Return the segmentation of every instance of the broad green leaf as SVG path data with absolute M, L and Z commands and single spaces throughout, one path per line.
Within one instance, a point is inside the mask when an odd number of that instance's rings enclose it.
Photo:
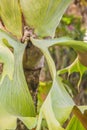
M 60 124 L 63 124 L 66 119 L 67 119 L 69 115 L 72 110 L 73 106 L 75 105 L 68 93 L 65 89 L 63 84 L 61 80 L 57 77 L 56 79 L 56 71 L 54 63 L 50 55 L 49 56 L 48 48 L 55 45 L 71 47 L 77 52 L 78 56 L 74 63 L 67 68 L 65 68 L 62 72 L 62 73 L 68 71 L 70 73 L 72 73 L 74 71 L 79 71 L 81 76 L 83 75 L 83 74 L 87 69 L 87 67 L 83 65 L 80 63 L 79 54 L 84 54 L 86 55 L 87 50 L 87 46 L 85 42 L 72 40 L 69 38 L 62 38 L 54 39 L 44 40 L 32 39 L 31 37 L 33 44 L 39 48 L 40 48 L 47 60 L 48 65 L 50 70 L 53 81 L 53 84 L 51 89 L 43 105 L 42 104 L 41 112 L 39 117 L 38 128 L 37 130 L 39 130 L 40 126 L 41 120 L 43 117 L 43 115 L 46 120 L 50 129 L 54 129 L 56 125 L 54 122 L 52 125 L 52 119 L 51 122 L 52 126 L 51 126 L 49 121 L 47 120 L 50 120 L 52 116 L 51 113 L 53 114 L 55 119 L 57 119 Z M 84 121 L 83 120 L 82 122 L 85 126 Z M 85 119 L 85 118 L 82 114 L 83 119 Z M 57 126 L 56 128 L 58 129 Z M 49 107 L 49 111 L 48 109 Z M 82 120 L 82 118 L 80 119 Z M 83 129 L 83 126 L 82 127 Z
M 32 129 L 36 127 L 37 123 L 37 118 L 35 117 L 19 117 L 20 120 L 25 124 L 28 129 Z
M 3 22 L 7 30 L 18 38 L 21 38 L 22 36 L 22 22 L 21 13 L 19 5 L 18 0 L 0 0 L 0 15 Z
M 39 45 L 37 41 L 38 40 L 32 40 L 33 44 L 37 46 L 39 48 L 40 48 L 44 55 L 47 60 L 47 61 L 50 71 L 53 81 L 52 87 L 44 103 L 41 108 L 41 112 L 39 118 L 37 129 L 38 130 L 40 129 L 40 126 L 42 118 L 45 118 L 47 122 L 49 129 L 49 130 L 53 130 L 53 129 L 57 130 L 58 129 L 63 129 L 61 128 L 60 128 L 60 124 L 63 124 L 65 122 L 69 115 L 74 105 L 75 105 L 73 101 L 66 90 L 65 89 L 63 84 L 59 77 L 57 78 L 56 70 L 55 65 L 51 57 L 47 47 Z
M 17 126 L 17 118 L 18 118 L 25 124 L 27 128 L 31 129 L 36 127 L 37 122 L 37 118 L 33 117 L 21 117 L 15 116 L 11 114 L 6 111 L 6 107 L 5 110 L 0 103 L 0 130 L 7 130 L 7 129 L 11 130 L 15 130 Z
M 0 29 L 0 41 L 2 41 L 1 44 L 10 48 L 13 48 L 13 51 L 15 48 L 15 51 L 17 47 L 17 49 L 20 47 L 20 42 L 16 39 L 14 39 L 11 35 L 6 32 L 4 32 L 4 31 Z M 22 46 L 26 46 L 24 45 L 22 44 Z M 17 44 L 18 42 L 19 44 Z M 21 49 L 19 49 L 19 50 L 20 50 Z
M 43 106 L 42 107 L 40 111 L 38 122 L 37 129 L 35 130 L 40 130 L 41 126 L 42 119 L 45 118 L 46 121 L 48 126 L 49 130 L 54 130 L 52 129 L 59 130 L 64 130 L 61 126 L 60 124 L 55 117 L 53 110 L 52 111 L 51 100 L 49 96 L 45 99 L 47 100 L 45 101 Z M 46 103 L 46 101 L 47 101 L 47 102 Z
M 63 128 L 61 128 L 60 124 L 63 124 L 69 116 L 70 112 L 71 112 L 74 105 L 74 103 L 66 91 L 63 85 L 60 80 L 61 79 L 58 79 L 54 80 L 52 87 L 43 105 L 42 105 L 40 113 L 39 118 L 37 129 L 38 130 L 40 129 L 41 122 L 42 118 L 45 118 L 47 122 L 49 130 L 54 130 L 52 129 L 59 130 L 63 130 Z M 59 81 L 56 81 L 57 80 Z
M 74 116 L 73 116 L 66 129 L 67 130 L 85 130 L 85 129 L 81 123 L 78 119 L 79 118 L 77 118 Z
M 0 130 L 6 130 L 7 129 L 12 130 L 10 129 L 14 130 L 16 127 L 16 121 L 17 117 L 13 116 L 6 111 L 1 105 L 0 103 Z
M 65 89 L 63 84 L 61 80 L 59 79 L 61 78 L 56 78 L 53 83 L 52 89 L 50 93 L 51 93 L 51 102 L 53 110 L 55 114 L 56 119 L 62 124 L 64 123 L 69 116 L 70 113 L 74 105 L 75 105 L 74 102 L 68 93 Z
M 2 31 L 0 31 L 0 40 L 5 39 L 6 39 L 6 40 L 9 44 L 10 45 L 14 48 L 14 71 L 12 80 L 10 80 L 8 76 L 5 76 L 2 83 L 0 85 L 0 101 L 4 108 L 6 108 L 8 112 L 14 115 L 20 116 L 29 117 L 35 116 L 35 111 L 34 104 L 29 91 L 28 88 L 25 78 L 23 70 L 22 59 L 23 61 L 23 54 L 26 46 L 20 43 L 19 43 L 13 39 L 5 33 Z
M 77 55 L 78 53 L 77 58 L 69 67 L 65 68 L 64 69 L 59 71 L 58 74 L 60 73 L 64 73 L 68 71 L 69 73 L 70 74 L 74 72 L 80 72 L 80 79 L 78 83 L 78 87 L 79 85 L 80 84 L 83 73 L 87 70 L 86 63 L 85 65 L 86 59 L 87 45 L 85 42 L 81 41 L 76 41 L 69 38 L 63 37 L 62 38 L 48 39 L 43 40 L 33 39 L 31 37 L 31 39 L 34 44 L 35 41 L 35 45 L 40 48 L 50 48 L 48 47 L 56 45 L 61 46 L 65 46 L 73 48 L 77 53 Z
M 35 32 L 38 36 L 44 37 L 51 36 L 53 37 L 55 33 L 56 28 L 58 25 L 61 19 L 61 18 L 69 4 L 73 1 L 71 0 L 45 0 L 47 1 L 41 0 L 31 0 L 33 1 L 29 0 L 21 0 L 20 2 L 21 6 L 24 16 L 26 23 L 32 28 L 34 28 Z
M 0 41 L 0 63 L 4 64 L 3 65 L 3 70 L 2 74 L 0 78 L 2 78 L 0 80 L 0 84 L 1 84 L 5 76 L 8 75 L 11 81 L 13 79 L 14 65 L 14 57 L 12 53 L 7 47 L 3 45 L 1 39 Z

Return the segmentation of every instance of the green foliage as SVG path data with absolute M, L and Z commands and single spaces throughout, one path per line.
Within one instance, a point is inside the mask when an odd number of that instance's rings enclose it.
M 36 127 L 37 123 L 37 118 L 33 117 L 19 117 L 20 120 L 25 124 L 28 129 L 32 129 Z
M 1 102 L 0 105 L 0 130 L 6 130 L 7 128 L 10 129 L 15 129 L 16 127 L 16 119 L 18 119 L 14 116 L 13 116 L 6 111 L 4 107 L 3 109 Z
M 2 37 L 0 37 L 1 39 L 6 38 L 6 39 L 10 45 L 14 48 L 14 59 L 15 61 L 12 67 L 13 69 L 14 67 L 14 70 L 12 80 L 9 79 L 8 76 L 4 76 L 4 79 L 2 83 L 1 82 L 0 93 L 1 103 L 6 107 L 8 111 L 17 115 L 26 116 L 34 116 L 35 114 L 33 103 L 30 95 L 28 91 L 28 88 L 26 83 L 25 80 L 22 67 L 22 63 L 23 55 L 25 47 L 26 46 L 19 43 L 13 39 L 12 39 L 1 31 Z M 4 100 L 3 102 L 3 97 L 5 97 Z M 12 40 L 13 46 L 11 43 Z M 10 69 L 8 73 L 11 71 Z M 19 106 L 21 105 L 22 107 Z M 7 100 L 8 98 L 8 102 Z
M 67 130 L 85 130 L 85 129 L 82 125 L 80 121 L 78 119 L 78 117 L 77 119 L 74 115 L 74 118 L 73 116 L 69 124 L 66 129 Z
M 3 73 L 0 78 L 1 78 L 1 84 L 3 80 L 6 75 L 8 75 L 10 79 L 11 80 L 12 80 L 14 68 L 14 59 L 13 55 L 9 49 L 4 45 L 2 41 L 1 40 L 0 51 L 0 62 L 4 64 L 3 71 Z
M 17 117 L 18 118 L 23 121 L 23 122 L 27 127 L 29 129 L 35 128 L 37 126 L 37 130 L 41 130 L 41 124 L 43 119 L 45 119 L 49 130 L 65 130 L 62 126 L 68 118 L 75 104 L 73 100 L 65 88 L 61 78 L 58 76 L 55 65 L 49 51 L 49 47 L 57 45 L 58 46 L 63 46 L 72 47 L 77 53 L 77 59 L 73 63 L 73 64 L 58 73 L 65 73 L 67 70 L 69 73 L 76 72 L 80 72 L 80 78 L 83 74 L 87 69 L 87 68 L 84 64 L 84 58 L 81 57 L 85 56 L 86 58 L 87 46 L 84 42 L 80 41 L 76 41 L 69 38 L 64 37 L 60 38 L 53 38 L 55 33 L 56 28 L 60 21 L 65 11 L 68 6 L 73 0 L 47 0 L 45 1 L 41 0 L 35 1 L 37 0 L 19 0 L 21 1 L 15 0 L 10 1 L 6 0 L 0 1 L 0 17 L 4 24 L 6 30 L 2 31 L 0 29 L 0 62 L 3 63 L 3 71 L 1 76 L 0 85 L 0 129 L 4 130 L 7 129 L 15 129 Z M 41 50 L 47 61 L 52 79 L 52 83 L 44 84 L 49 89 L 44 90 L 46 95 L 45 101 L 41 100 L 41 95 L 42 91 L 40 85 L 38 98 L 41 106 L 39 106 L 39 114 L 40 115 L 36 116 L 35 109 L 33 101 L 31 96 L 24 76 L 23 67 L 23 56 L 25 49 L 27 45 L 22 43 L 18 40 L 22 37 L 22 27 L 24 24 L 29 26 L 29 27 L 34 29 L 35 36 L 37 34 L 37 39 L 33 38 L 33 34 L 31 35 L 30 40 L 34 46 L 38 47 Z M 80 129 L 84 130 L 85 126 L 83 122 L 83 118 L 79 121 L 77 118 L 78 117 L 80 120 L 78 112 L 81 107 L 79 107 L 78 111 L 75 112 L 77 116 L 72 118 L 66 130 Z M 44 37 L 51 37 L 54 39 L 41 39 Z M 71 24 L 69 23 L 73 20 L 69 18 L 67 24 Z M 26 23 L 22 23 L 22 14 L 25 22 Z M 6 33 L 7 29 L 11 34 L 11 36 Z M 16 35 L 17 41 L 12 36 Z M 65 23 L 67 18 L 63 18 L 63 20 Z M 4 125 L 3 121 L 7 121 L 6 125 Z M 72 126 L 75 121 L 75 127 Z M 87 109 L 86 105 L 83 109 Z M 83 127 L 80 122 L 81 120 Z M 11 27 L 11 22 L 13 24 Z M 9 122 L 6 120 L 9 119 Z
M 19 5 L 18 0 L 10 0 L 12 1 L 6 0 L 2 0 L 4 1 L 0 0 L 0 16 L 7 30 L 14 35 L 18 37 L 16 38 L 21 38 L 22 36 L 22 21 L 20 9 Z
M 34 1 L 28 0 L 21 0 L 20 2 L 22 10 L 23 10 L 24 16 L 26 20 L 26 23 L 31 27 L 35 29 L 35 32 L 38 36 L 43 37 L 52 36 L 52 38 L 55 34 L 55 30 L 59 23 L 61 19 L 61 17 L 70 3 L 73 1 L 71 0 L 66 0 L 68 1 L 62 0 L 45 0 L 47 1 L 40 0 L 36 1 L 38 0 L 32 0 Z M 63 6 L 64 4 L 64 8 L 62 8 Z
M 52 87 L 43 105 L 42 105 L 39 119 L 38 124 L 37 130 L 40 130 L 40 125 L 42 118 L 45 118 L 47 122 L 48 126 L 50 130 L 54 128 L 53 127 L 56 129 L 59 129 L 60 126 L 56 126 L 58 125 L 52 122 L 50 118 L 52 117 L 53 115 L 53 118 L 51 118 L 55 120 L 56 123 L 56 118 L 61 125 L 67 120 L 71 111 L 75 104 L 74 103 L 71 98 L 67 92 L 64 88 L 64 86 L 62 82 L 63 81 L 56 77 L 56 69 L 53 61 L 50 55 L 48 48 L 51 46 L 57 45 L 62 46 L 63 45 L 70 47 L 72 47 L 77 53 L 78 55 L 79 49 L 81 52 L 85 52 L 87 47 L 87 46 L 84 42 L 80 41 L 71 40 L 70 38 L 58 38 L 50 40 L 51 39 L 46 40 L 42 40 L 34 39 L 31 38 L 33 44 L 39 48 L 40 48 L 44 55 L 47 61 L 53 81 Z M 64 68 L 64 73 L 66 70 L 70 72 L 68 73 L 72 73 L 74 71 L 79 71 L 82 78 L 83 73 L 87 70 L 87 67 L 86 67 L 80 63 L 79 59 L 75 59 L 77 60 L 70 66 L 70 69 L 65 69 Z M 49 105 L 49 111 L 48 108 L 48 103 Z M 49 119 L 48 117 L 48 116 L 50 117 Z M 63 72 L 63 71 L 59 71 L 62 72 Z M 52 93 L 52 97 L 51 95 Z
M 3 107 L 7 109 L 5 110 L 16 118 L 18 117 L 22 118 L 24 117 L 24 122 L 27 122 L 25 121 L 30 120 L 30 118 L 28 119 L 27 117 L 35 116 L 35 111 L 33 102 L 29 92 L 28 89 L 25 79 L 22 66 L 22 62 L 24 50 L 26 46 L 17 41 L 16 41 L 6 34 L 5 32 L 1 31 L 0 32 L 0 40 L 5 39 L 10 46 L 14 49 L 14 53 L 13 53 L 4 45 L 4 49 L 5 51 L 3 51 L 3 48 L 2 49 L 3 53 L 0 53 L 3 54 L 4 52 L 4 56 L 3 58 L 2 56 L 2 60 L 4 64 L 5 68 L 8 68 L 8 72 L 7 70 L 3 68 L 4 70 L 2 74 L 4 75 L 2 83 L 0 80 L 0 102 L 2 106 Z M 11 79 L 7 76 L 11 73 Z M 4 124 L 2 125 L 1 123 L 1 126 L 4 130 Z M 2 44 L 1 43 L 0 47 L 2 47 Z M 27 119 L 25 119 L 26 116 Z M 11 63 L 9 62 L 11 61 Z M 3 43 L 4 44 L 4 41 Z M 7 60 L 4 60 L 5 59 Z M 9 64 L 10 63 L 10 66 Z M 4 73 L 6 74 L 3 74 Z M 12 127 L 11 128 L 12 130 Z
M 34 45 L 35 45 L 41 49 L 47 60 L 48 65 L 50 69 L 51 75 L 53 79 L 53 82 L 52 87 L 43 105 L 42 106 L 39 119 L 40 120 L 42 120 L 42 118 L 45 118 L 47 122 L 49 129 L 52 130 L 53 128 L 58 129 L 60 128 L 59 124 L 55 122 L 58 120 L 62 125 L 65 122 L 68 117 L 74 105 L 74 103 L 64 88 L 64 86 L 61 81 L 60 78 L 57 78 L 56 73 L 56 69 L 53 61 L 48 50 L 47 46 L 48 45 L 44 42 L 48 40 L 41 40 L 31 39 Z M 41 129 L 40 128 L 40 125 L 41 121 L 40 122 L 39 124 L 38 122 L 38 125 L 37 130 Z M 48 44 L 49 47 L 51 45 L 49 41 Z M 44 49 L 43 46 L 43 42 L 44 44 Z M 52 121 L 51 119 L 52 117 Z

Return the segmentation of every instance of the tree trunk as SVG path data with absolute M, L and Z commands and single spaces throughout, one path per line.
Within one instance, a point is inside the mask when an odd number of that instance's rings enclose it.
M 25 41 L 27 45 L 25 50 L 23 62 L 24 73 L 25 75 L 26 81 L 28 85 L 28 87 L 34 102 L 36 110 L 37 112 L 37 91 L 38 87 L 37 89 L 39 82 L 39 78 L 41 69 L 44 65 L 44 58 L 40 50 L 34 46 L 31 42 L 29 38 L 30 36 L 30 32 L 28 31 L 32 31 L 27 28 L 27 30 L 25 30 L 25 33 L 22 40 L 24 43 Z M 18 123 L 16 130 L 28 130 L 24 124 L 18 119 L 17 125 Z

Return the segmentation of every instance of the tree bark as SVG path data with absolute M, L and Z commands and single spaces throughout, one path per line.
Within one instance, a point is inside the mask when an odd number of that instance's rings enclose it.
M 27 44 L 24 54 L 23 63 L 23 67 L 26 80 L 26 81 L 28 85 L 29 90 L 33 99 L 35 105 L 36 111 L 37 113 L 37 93 L 38 87 L 37 89 L 39 82 L 39 78 L 41 69 L 44 65 L 44 59 L 43 55 L 39 49 L 34 46 L 30 40 L 30 36 L 32 35 L 36 36 L 33 34 L 31 33 L 33 33 L 32 29 L 26 28 L 25 27 L 24 37 L 23 35 L 22 42 L 23 42 Z M 24 124 L 18 119 L 17 125 L 18 123 L 16 130 L 28 130 Z

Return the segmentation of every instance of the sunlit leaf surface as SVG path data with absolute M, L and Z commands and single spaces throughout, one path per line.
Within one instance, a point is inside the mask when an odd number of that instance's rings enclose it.
M 77 51 L 75 52 L 86 52 L 87 50 L 87 44 L 83 41 L 77 41 L 67 37 L 61 37 L 61 38 L 47 39 L 40 39 L 42 40 L 38 39 L 33 39 L 31 38 L 32 41 L 36 40 L 35 41 L 37 46 L 41 47 L 42 45 L 44 49 L 45 46 L 45 48 L 49 48 L 49 47 L 57 45 L 60 46 L 64 46 L 73 48 L 73 49 Z
M 17 118 L 18 118 L 25 124 L 27 128 L 31 129 L 36 127 L 37 122 L 37 118 L 35 117 L 21 117 L 20 115 L 20 117 L 16 115 L 16 116 L 13 115 L 7 112 L 6 108 L 4 109 L 0 103 L 0 130 L 8 130 L 6 129 L 11 130 L 15 130 L 17 126 Z
M 64 87 L 64 84 L 62 83 L 62 79 L 58 76 L 56 70 L 55 65 L 51 56 L 50 55 L 48 48 L 55 45 L 71 47 L 77 52 L 77 58 L 73 64 L 67 68 L 59 72 L 64 74 L 67 70 L 70 74 L 71 73 L 75 71 L 79 71 L 81 77 L 86 70 L 86 66 L 83 65 L 84 61 L 82 60 L 82 56 L 85 55 L 84 52 L 87 52 L 87 46 L 84 42 L 80 41 L 76 41 L 69 38 L 60 38 L 45 40 L 33 39 L 31 38 L 32 43 L 40 49 L 44 55 L 47 61 L 51 75 L 52 79 L 52 83 L 51 88 L 42 106 L 39 114 L 38 123 L 37 122 L 37 118 L 35 118 L 35 111 L 34 104 L 29 91 L 28 88 L 24 75 L 22 63 L 23 57 L 24 52 L 26 45 L 20 43 L 20 42 L 16 41 L 9 36 L 7 34 L 0 30 L 0 62 L 4 64 L 3 69 L 2 76 L 0 82 L 0 124 L 0 129 L 15 129 L 16 125 L 16 120 L 17 118 L 21 119 L 26 126 L 30 129 L 34 128 L 37 123 L 37 130 L 40 130 L 41 126 L 41 123 L 43 118 L 46 120 L 49 130 L 65 130 L 61 126 L 68 118 L 75 104 L 70 96 Z M 0 16 L 7 30 L 18 38 L 21 38 L 22 34 L 22 16 L 21 12 L 23 13 L 23 17 L 27 25 L 31 28 L 33 28 L 35 33 L 40 37 L 45 37 L 49 36 L 54 37 L 55 31 L 56 28 L 60 21 L 63 14 L 68 6 L 72 1 L 73 0 L 47 0 L 45 1 L 41 0 L 35 1 L 37 0 L 21 0 L 19 4 L 19 0 L 11 0 L 9 3 L 9 0 L 4 0 L 2 1 L 0 0 Z M 73 117 L 70 122 L 66 130 L 73 130 L 72 126 L 75 124 L 74 130 L 75 128 L 75 130 L 79 129 L 84 130 L 83 126 L 80 124 L 79 120 L 75 117 Z M 4 127 L 4 121 L 6 121 L 6 125 Z M 12 51 L 8 48 L 11 47 Z
M 19 43 L 10 37 L 2 31 L 0 31 L 0 40 L 5 39 L 6 39 L 9 44 L 13 47 L 14 51 L 13 50 L 14 60 L 14 71 L 12 80 L 11 81 L 7 75 L 6 75 L 3 80 L 3 81 L 0 85 L 0 101 L 3 106 L 4 107 L 6 108 L 8 112 L 18 116 L 25 116 L 23 117 L 35 116 L 35 113 L 33 101 L 29 92 L 24 75 L 22 64 L 24 50 L 26 46 L 20 43 Z M 10 58 L 9 56 L 8 61 L 9 62 L 10 62 L 9 58 Z M 10 69 L 9 72 L 11 71 Z
M 3 22 L 7 30 L 18 38 L 21 38 L 22 34 L 22 20 L 20 8 L 18 2 L 18 0 L 0 0 L 0 15 Z
M 77 57 L 75 61 L 69 66 L 68 67 L 58 71 L 58 74 L 62 74 L 66 72 L 68 72 L 70 74 L 74 72 L 79 72 L 80 74 L 80 79 L 78 83 L 78 87 L 80 83 L 83 75 L 86 70 L 87 70 L 87 66 L 83 64 L 85 63 L 83 62 L 86 62 L 86 56 L 87 48 L 87 44 L 85 42 L 81 41 L 76 41 L 69 38 L 63 37 L 61 38 L 50 39 L 46 40 L 48 39 L 44 40 L 35 40 L 36 44 L 39 48 L 42 48 L 43 45 L 43 48 L 48 48 L 52 46 L 58 45 L 59 46 L 64 46 L 73 48 L 77 53 Z M 32 40 L 34 40 L 33 38 Z
M 0 83 L 1 83 L 6 75 L 8 75 L 11 81 L 13 77 L 14 67 L 14 57 L 12 53 L 6 46 L 1 43 L 3 43 L 0 39 L 0 63 L 4 64 L 3 65 L 3 73 L 2 73 L 0 78 L 1 82 Z
M 40 45 L 40 41 L 39 39 L 39 44 L 36 39 L 31 39 L 34 45 L 35 45 L 39 48 L 40 48 L 44 55 L 47 61 L 50 71 L 53 81 L 51 89 L 46 99 L 41 108 L 41 110 L 39 118 L 37 130 L 41 129 L 40 128 L 42 118 L 45 118 L 47 122 L 49 129 L 52 130 L 55 128 L 55 130 L 60 129 L 64 129 L 60 127 L 60 124 L 63 124 L 69 116 L 70 113 L 74 105 L 75 105 L 72 99 L 69 95 L 67 91 L 66 91 L 62 82 L 60 78 L 58 76 L 57 78 L 56 69 L 54 63 L 52 59 L 48 50 L 47 46 L 44 45 L 44 48 L 42 44 L 43 43 L 42 40 Z
M 25 124 L 28 129 L 32 129 L 36 127 L 37 123 L 37 118 L 35 117 L 19 117 L 20 120 Z
M 35 32 L 38 36 L 44 37 L 47 36 L 51 36 L 53 37 L 55 33 L 55 30 L 61 19 L 61 18 L 69 4 L 73 1 L 71 0 L 45 0 L 47 1 L 41 0 L 31 0 L 33 1 L 29 0 L 21 0 L 20 2 L 21 6 L 24 16 L 26 22 L 30 27 L 34 28 Z

